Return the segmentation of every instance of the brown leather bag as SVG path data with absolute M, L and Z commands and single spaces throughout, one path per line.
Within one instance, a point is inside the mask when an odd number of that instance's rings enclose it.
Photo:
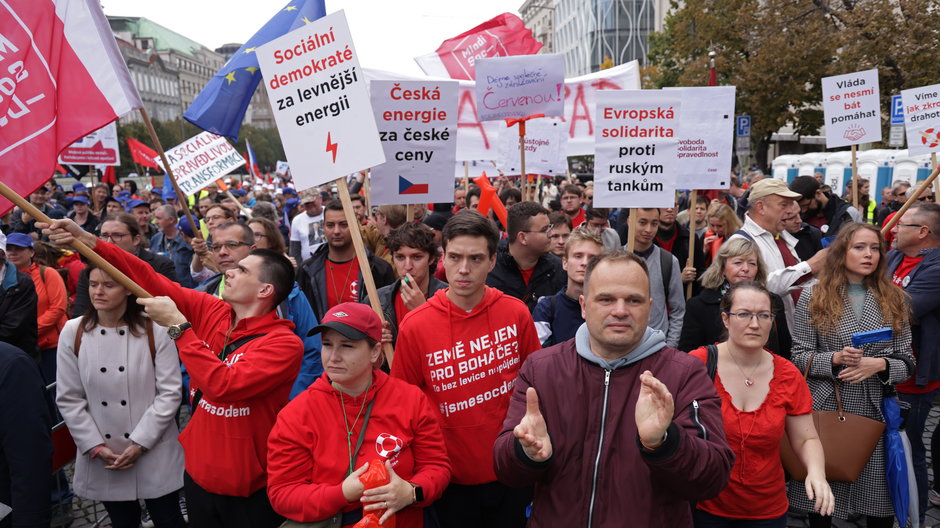
M 833 386 L 837 407 L 837 411 L 813 411 L 813 419 L 815 427 L 822 444 L 825 457 L 825 472 L 827 481 L 846 482 L 854 482 L 866 465 L 885 429 L 885 424 L 879 421 L 844 411 L 841 399 L 839 381 L 833 378 Z M 807 470 L 789 444 L 788 436 L 784 434 L 781 440 L 781 459 L 784 467 L 792 479 L 804 481 L 807 476 Z M 807 363 L 804 373 L 804 381 L 808 375 L 815 353 Z

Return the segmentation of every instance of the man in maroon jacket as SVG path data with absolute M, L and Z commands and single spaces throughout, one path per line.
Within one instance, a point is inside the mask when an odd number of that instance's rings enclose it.
M 528 526 L 615 526 L 627 521 L 632 526 L 692 526 L 690 502 L 716 496 L 728 480 L 734 457 L 724 438 L 720 400 L 702 364 L 680 351 L 666 346 L 663 332 L 648 328 L 650 306 L 649 279 L 644 261 L 629 252 L 611 251 L 594 258 L 587 268 L 581 302 L 585 322 L 573 339 L 531 355 L 522 366 L 501 433 L 494 446 L 494 468 L 500 481 L 511 486 L 535 485 L 532 512 Z

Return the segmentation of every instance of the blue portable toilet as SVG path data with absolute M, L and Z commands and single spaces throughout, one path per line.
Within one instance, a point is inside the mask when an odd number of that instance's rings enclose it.
M 775 158 L 772 163 L 772 178 L 784 181 L 788 184 L 798 175 L 798 163 L 799 155 L 782 155 Z

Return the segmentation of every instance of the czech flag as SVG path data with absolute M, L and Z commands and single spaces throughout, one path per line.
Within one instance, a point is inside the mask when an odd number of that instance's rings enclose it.
M 293 30 L 324 16 L 326 12 L 324 0 L 296 0 L 290 2 L 276 14 L 253 36 L 244 44 L 214 76 L 196 97 L 182 117 L 201 129 L 225 136 L 237 141 L 238 133 L 251 98 L 261 78 L 260 68 L 255 52 L 256 48 Z
M 0 170 L 6 184 L 21 196 L 28 196 L 53 175 L 60 152 L 85 135 L 143 106 L 98 0 L 5 0 L 0 3 L 0 61 L 3 65 L 3 83 L 10 84 L 11 93 L 4 90 L 0 104 Z M 0 214 L 8 210 L 13 204 L 0 197 Z
M 246 159 L 248 162 L 248 167 L 249 175 L 255 178 L 261 179 L 262 178 L 259 167 L 256 160 L 255 154 L 250 146 L 250 142 L 246 138 L 246 144 L 247 154 Z
M 426 183 L 421 184 L 412 182 L 402 176 L 399 176 L 399 194 L 406 195 L 427 194 L 429 191 L 429 185 Z

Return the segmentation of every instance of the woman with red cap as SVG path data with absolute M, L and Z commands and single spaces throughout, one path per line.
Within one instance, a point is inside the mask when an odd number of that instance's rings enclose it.
M 269 437 L 268 464 L 268 495 L 276 512 L 292 520 L 306 523 L 333 519 L 343 526 L 352 526 L 366 513 L 383 510 L 382 523 L 394 513 L 397 528 L 424 527 L 423 509 L 439 497 L 449 482 L 451 473 L 438 417 L 424 394 L 416 387 L 388 376 L 378 368 L 382 365 L 382 325 L 376 313 L 366 304 L 342 303 L 333 307 L 311 333 L 322 333 L 322 356 L 325 372 L 313 385 L 294 399 L 281 411 Z M 366 490 L 358 478 L 376 461 L 384 462 L 390 477 L 390 484 Z

